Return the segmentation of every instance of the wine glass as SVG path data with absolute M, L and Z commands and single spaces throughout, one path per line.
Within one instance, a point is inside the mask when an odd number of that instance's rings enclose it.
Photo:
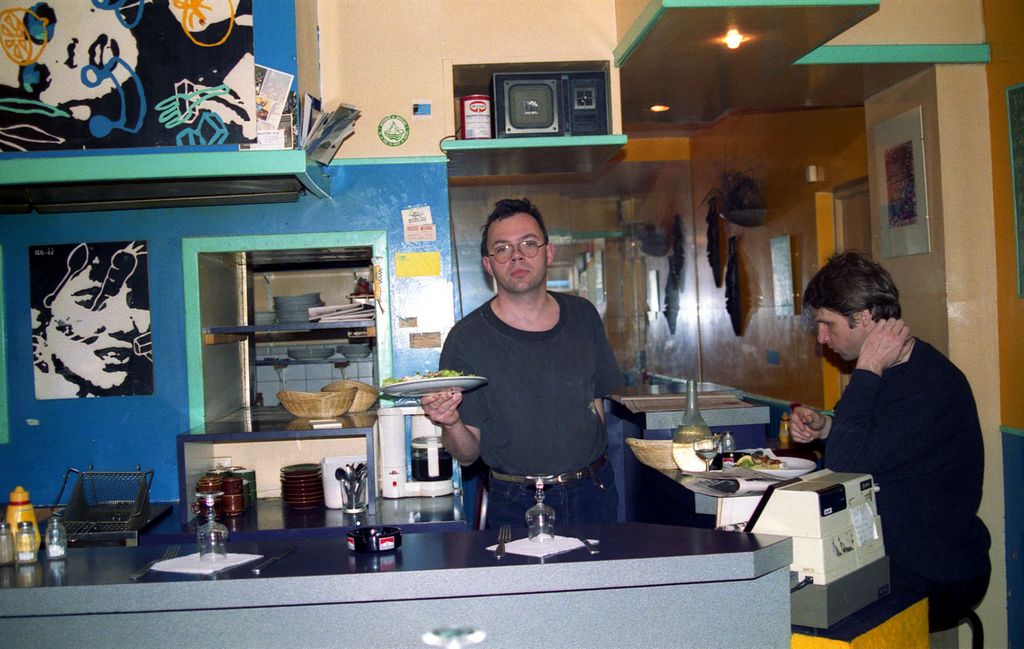
M 228 531 L 226 526 L 216 521 L 215 503 L 217 496 L 222 496 L 222 492 L 197 493 L 205 501 L 207 522 L 196 530 L 196 536 L 201 561 L 217 561 L 227 557 L 226 543 L 228 536 Z
M 693 442 L 693 451 L 705 462 L 705 471 L 710 471 L 710 462 L 714 459 L 718 452 L 718 445 L 714 437 L 709 436 L 697 440 Z
M 535 542 L 546 542 L 554 539 L 555 510 L 544 502 L 544 485 L 543 478 L 536 478 L 535 505 L 528 509 L 525 515 L 529 540 Z

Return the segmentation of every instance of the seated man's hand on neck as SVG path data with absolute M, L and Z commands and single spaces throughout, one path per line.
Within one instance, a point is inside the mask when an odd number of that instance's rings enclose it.
M 860 353 L 857 359 L 856 368 L 865 370 L 881 375 L 884 370 L 907 359 L 913 344 L 913 340 L 910 336 L 910 328 L 900 319 L 883 319 L 867 324 L 868 333 L 861 347 Z

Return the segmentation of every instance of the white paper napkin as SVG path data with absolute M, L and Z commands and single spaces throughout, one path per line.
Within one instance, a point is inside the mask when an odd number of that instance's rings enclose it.
M 166 560 L 157 563 L 152 566 L 151 570 L 156 571 L 195 574 L 212 574 L 218 572 L 262 558 L 264 555 L 254 554 L 236 554 L 228 553 L 225 558 L 215 561 L 201 560 L 198 552 L 193 554 Z
M 541 558 L 567 552 L 584 547 L 582 542 L 575 538 L 556 536 L 550 540 L 542 542 L 534 542 L 525 537 L 505 544 L 506 552 L 521 555 Z M 497 544 L 486 548 L 491 551 L 496 550 Z M 589 540 L 596 544 L 597 540 Z

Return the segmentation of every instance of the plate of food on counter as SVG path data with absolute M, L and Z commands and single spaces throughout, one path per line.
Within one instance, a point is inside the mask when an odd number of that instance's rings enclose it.
M 402 397 L 419 397 L 433 392 L 437 392 L 449 389 L 454 390 L 470 390 L 486 383 L 487 379 L 483 377 L 474 375 L 468 375 L 452 370 L 442 370 L 433 372 L 420 373 L 399 378 L 384 379 L 380 391 L 387 395 Z
M 809 459 L 793 457 L 779 457 L 770 452 L 765 452 L 761 450 L 754 450 L 750 451 L 742 451 L 736 454 L 733 466 L 737 468 L 750 469 L 772 477 L 789 479 L 800 476 L 815 470 L 817 466 L 815 462 Z

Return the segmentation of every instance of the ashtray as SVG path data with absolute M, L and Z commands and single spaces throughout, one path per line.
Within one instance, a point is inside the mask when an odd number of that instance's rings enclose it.
M 357 552 L 380 552 L 393 550 L 401 547 L 401 528 L 393 526 L 366 526 L 349 529 L 347 536 L 347 543 L 349 550 Z

